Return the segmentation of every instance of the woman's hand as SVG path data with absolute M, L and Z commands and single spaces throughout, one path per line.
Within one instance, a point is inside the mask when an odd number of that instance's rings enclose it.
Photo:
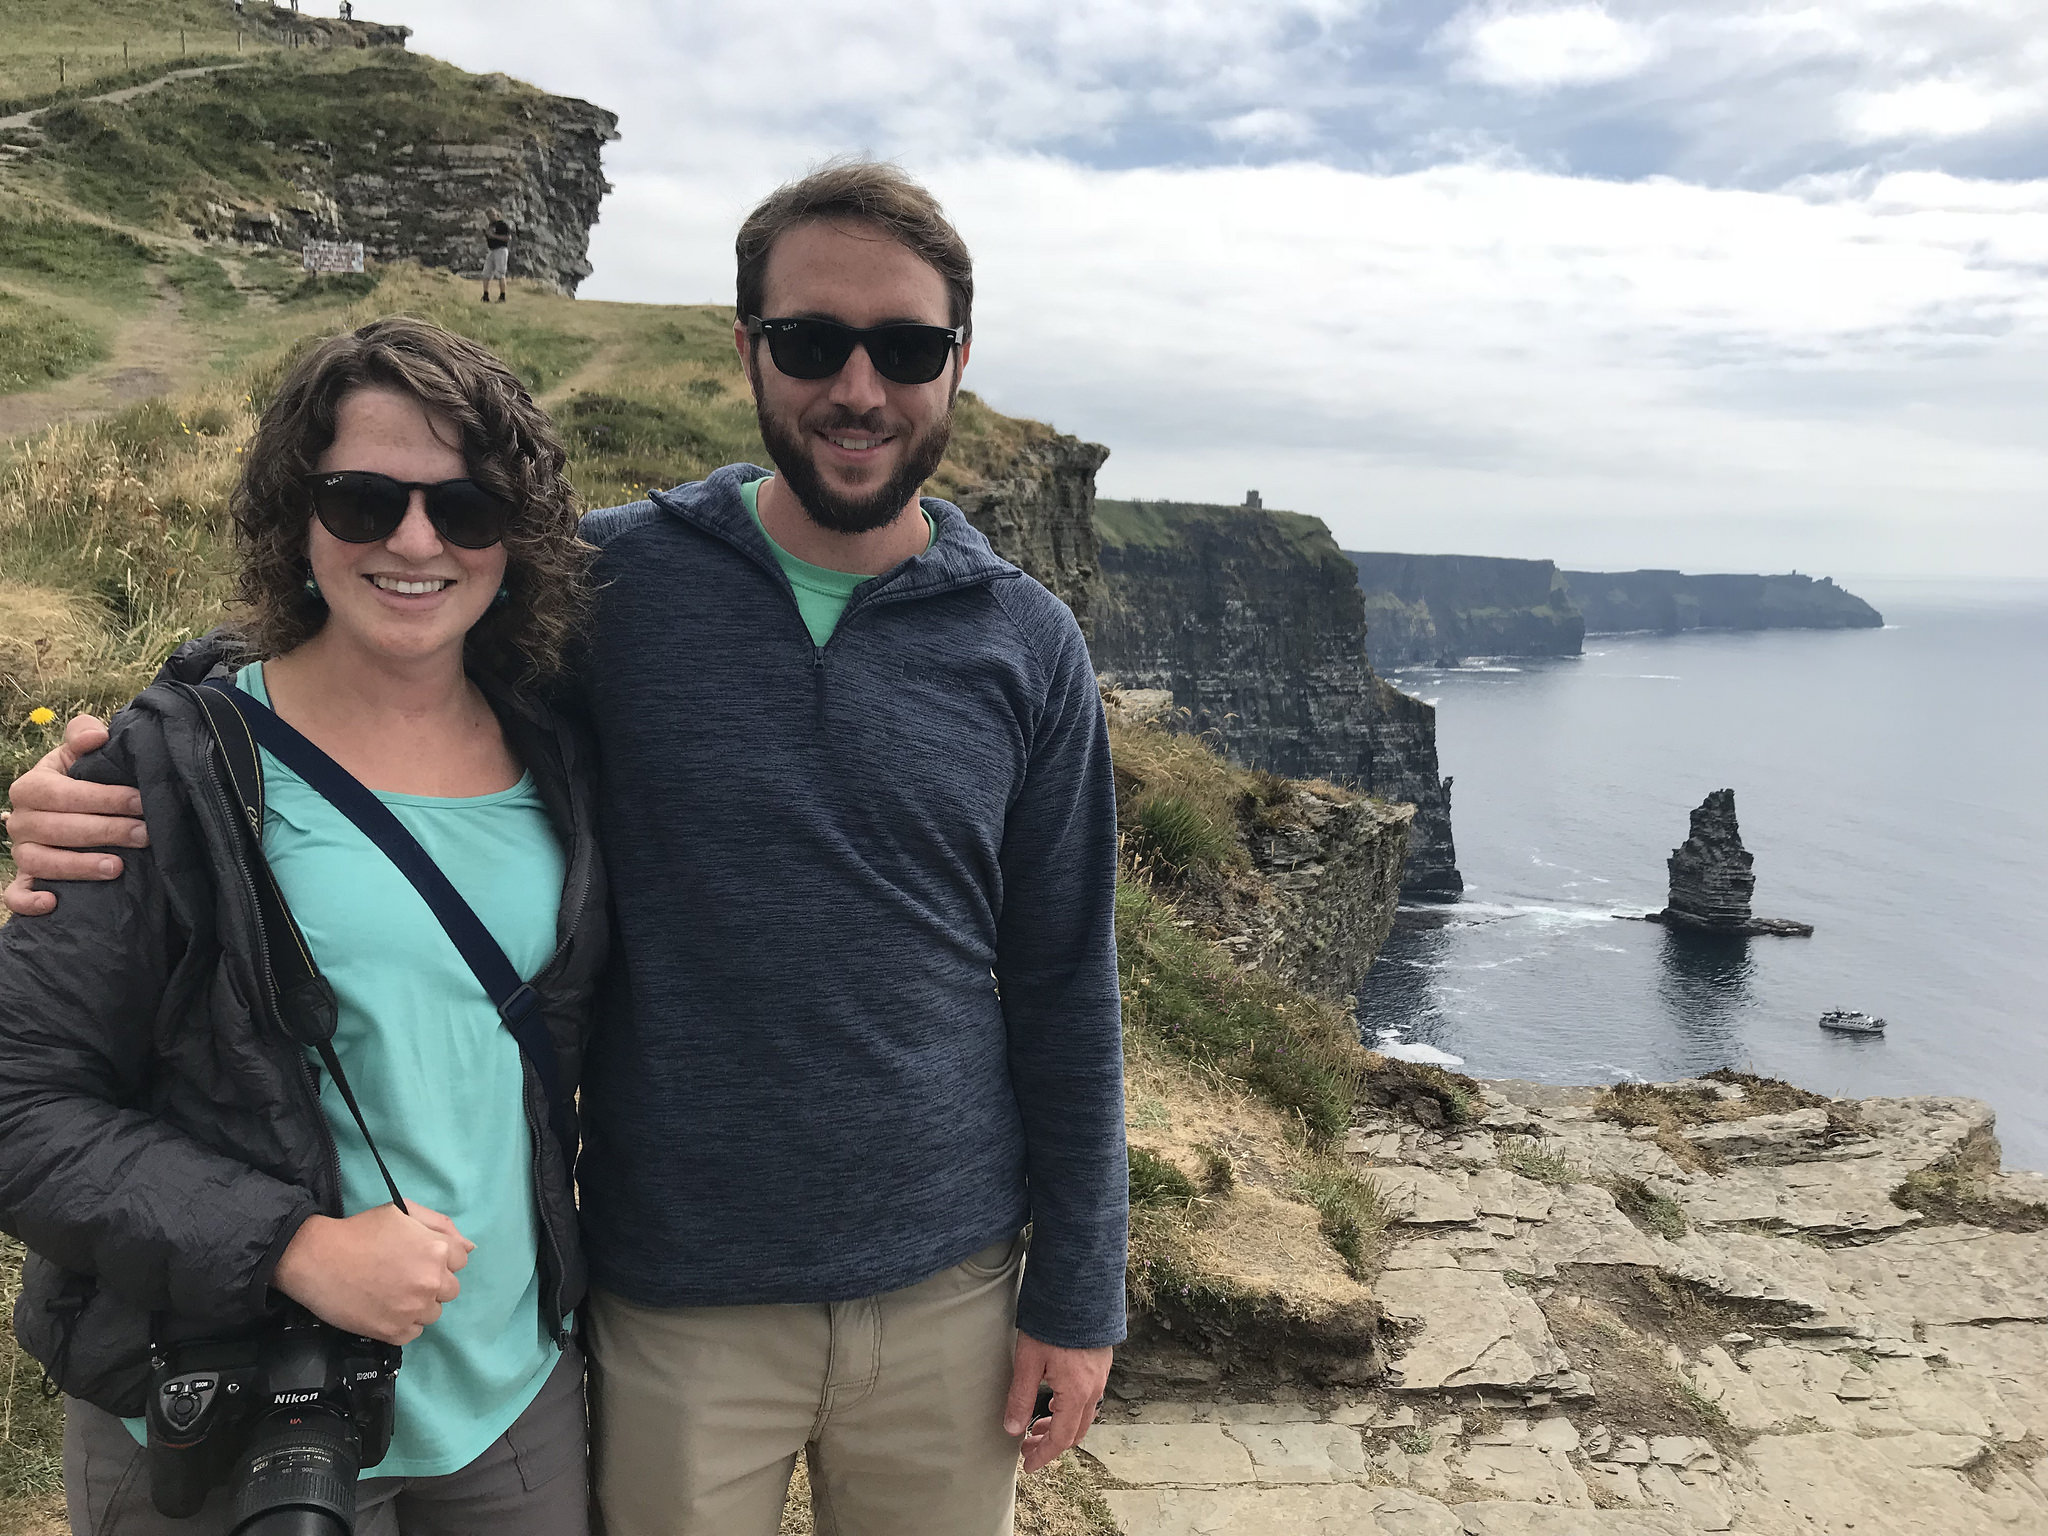
M 396 1345 L 408 1344 L 440 1316 L 444 1304 L 459 1295 L 457 1276 L 474 1247 L 448 1216 L 414 1203 L 408 1215 L 389 1203 L 344 1219 L 310 1216 L 290 1241 L 277 1266 L 271 1285 L 334 1327 Z

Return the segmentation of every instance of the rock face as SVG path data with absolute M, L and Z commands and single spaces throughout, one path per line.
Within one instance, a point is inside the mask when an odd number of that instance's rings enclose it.
M 1753 857 L 1741 842 L 1732 788 L 1714 791 L 1691 813 L 1689 838 L 1668 859 L 1670 886 L 1667 917 L 1713 928 L 1739 928 L 1751 919 L 1751 899 L 1754 889 Z
M 1264 878 L 1275 899 L 1248 927 L 1260 937 L 1239 947 L 1239 958 L 1255 960 L 1298 989 L 1338 1001 L 1354 993 L 1392 930 L 1402 885 L 1414 807 L 1328 792 L 1304 785 L 1295 787 L 1285 815 L 1272 825 L 1252 828 L 1246 839 L 1255 870 Z
M 1099 543 L 1095 522 L 1095 474 L 1110 452 L 1106 447 L 1057 434 L 1048 440 L 1027 442 L 1004 472 L 958 499 L 962 512 L 989 540 L 996 553 L 1040 581 L 1072 608 L 1085 634 L 1091 635 L 1104 594 Z
M 551 95 L 501 74 L 475 76 L 411 53 L 371 24 L 347 24 L 285 14 L 280 27 L 339 29 L 365 51 L 341 69 L 295 51 L 138 97 L 126 106 L 52 110 L 48 126 L 76 154 L 99 134 L 133 135 L 169 152 L 184 153 L 190 117 L 204 115 L 252 141 L 233 164 L 206 155 L 206 178 L 177 197 L 177 216 L 200 238 L 258 240 L 297 249 L 308 239 L 362 241 L 373 261 L 411 260 L 472 275 L 482 271 L 485 212 L 495 208 L 514 227 L 510 274 L 570 295 L 590 272 L 588 235 L 610 186 L 602 174 L 602 148 L 617 137 L 615 114 L 584 101 Z
M 1734 935 L 1809 936 L 1812 926 L 1784 919 L 1761 919 L 1753 917 L 1750 904 L 1754 888 L 1753 857 L 1741 843 L 1732 788 L 1713 791 L 1691 814 L 1689 838 L 1667 860 L 1670 879 L 1668 907 L 1651 918 L 1671 926 Z
M 326 190 L 333 200 L 337 231 L 362 241 L 376 260 L 410 259 L 460 272 L 481 271 L 482 258 L 481 211 L 495 207 L 515 229 L 509 271 L 569 295 L 592 270 L 588 257 L 589 233 L 611 184 L 602 176 L 602 146 L 617 138 L 617 115 L 582 100 L 528 93 L 533 99 L 519 104 L 520 131 L 483 142 L 433 142 L 396 146 L 387 165 L 337 176 Z M 316 166 L 305 182 L 318 189 L 323 179 Z M 506 92 L 515 87 L 498 75 Z
M 1322 783 L 1269 782 L 1238 787 L 1235 836 L 1250 868 L 1175 878 L 1168 887 L 1176 913 L 1199 934 L 1219 944 L 1237 963 L 1258 965 L 1298 989 L 1338 1003 L 1351 998 L 1391 932 L 1399 902 L 1413 806 L 1397 805 Z M 1145 743 L 1172 737 L 1178 716 L 1172 696 L 1164 691 L 1103 689 L 1111 727 L 1111 748 L 1117 764 L 1120 821 L 1129 827 L 1148 789 Z M 1250 778 L 1218 764 L 1221 773 Z
M 1629 573 L 1564 572 L 1568 595 L 1584 616 L 1587 633 L 1651 631 L 1673 633 L 1696 629 L 1760 630 L 1778 628 L 1881 628 L 1882 615 L 1865 601 L 1837 586 L 1830 578 L 1816 579 L 1802 575 L 1687 575 L 1671 570 L 1643 570 Z
M 1368 626 L 1367 646 L 1372 665 L 1381 670 L 1406 665 L 1455 665 L 1470 656 L 1572 656 L 1580 654 L 1586 625 L 1553 562 L 1468 556 L 1345 552 L 1358 570 Z
M 1107 598 L 1095 623 L 1092 647 L 1096 666 L 1120 687 L 1169 690 L 1198 731 L 1210 732 L 1233 760 L 1292 778 L 1322 778 L 1416 807 L 1403 891 L 1415 899 L 1452 899 L 1462 890 L 1451 833 L 1450 783 L 1437 768 L 1434 708 L 1397 690 L 1376 675 L 1367 656 L 1364 613 L 1355 570 L 1319 520 L 1291 513 L 1183 503 L 1100 501 L 1096 513 Z

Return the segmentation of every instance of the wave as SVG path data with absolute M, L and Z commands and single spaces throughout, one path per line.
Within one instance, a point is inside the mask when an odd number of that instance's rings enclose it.
M 1521 918 L 1532 918 L 1545 925 L 1580 924 L 1605 924 L 1619 917 L 1640 915 L 1640 907 L 1599 907 L 1569 908 L 1546 904 L 1461 901 L 1451 906 L 1427 906 L 1401 909 L 1439 914 L 1442 925 L 1448 927 L 1475 926 L 1483 923 Z
M 1376 1032 L 1375 1039 L 1378 1052 L 1393 1059 L 1416 1064 L 1427 1064 L 1448 1067 L 1459 1067 L 1465 1064 L 1463 1058 L 1422 1043 L 1402 1041 L 1398 1030 L 1384 1029 Z

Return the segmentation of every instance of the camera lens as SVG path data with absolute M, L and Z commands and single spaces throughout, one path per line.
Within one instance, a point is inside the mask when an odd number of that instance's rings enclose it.
M 259 1422 L 229 1485 L 235 1489 L 229 1530 L 235 1536 L 349 1536 L 355 1519 L 358 1449 L 354 1428 L 344 1415 L 323 1407 L 274 1411 Z

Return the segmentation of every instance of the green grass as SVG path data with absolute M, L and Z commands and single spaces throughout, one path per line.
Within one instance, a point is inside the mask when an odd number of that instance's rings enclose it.
M 294 304 L 349 303 L 368 297 L 379 285 L 381 274 L 374 269 L 360 273 L 306 273 L 283 296 L 283 302 Z
M 1320 563 L 1331 563 L 1351 572 L 1355 583 L 1357 570 L 1337 546 L 1326 525 L 1318 517 L 1267 508 L 1255 511 L 1236 506 L 1168 501 L 1142 501 L 1097 498 L 1096 525 L 1103 544 L 1110 547 L 1176 549 L 1200 537 L 1206 529 L 1227 528 L 1239 536 L 1262 537 Z
M 1198 1198 L 1199 1192 L 1194 1183 L 1171 1162 L 1146 1149 L 1134 1146 L 1129 1149 L 1129 1196 L 1132 1207 L 1168 1205 L 1186 1206 Z
M 85 222 L 49 216 L 28 216 L 17 209 L 0 210 L 0 271 L 26 278 L 39 286 L 70 294 L 87 295 L 115 307 L 135 307 L 151 297 L 148 267 L 161 259 L 151 247 L 125 232 Z
M 1605 1181 L 1618 1206 L 1639 1228 L 1675 1242 L 1685 1236 L 1689 1229 L 1689 1220 L 1682 1206 L 1670 1198 L 1652 1190 L 1642 1181 L 1624 1176 L 1617 1176 Z
M 188 313 L 199 319 L 218 320 L 239 314 L 246 306 L 246 296 L 235 285 L 219 261 L 210 256 L 198 253 L 181 253 L 170 261 L 167 271 L 168 281 L 180 291 Z
M 412 147 L 427 144 L 520 140 L 530 131 L 529 116 L 543 95 L 530 86 L 464 72 L 425 56 L 388 49 L 367 51 L 304 49 L 266 54 L 249 67 L 176 82 L 122 105 L 77 101 L 53 108 L 40 120 L 49 148 L 36 164 L 82 206 L 134 223 L 161 227 L 195 220 L 205 202 L 250 199 L 290 204 L 295 170 L 311 158 L 325 177 L 403 174 Z
M 38 104 L 60 93 L 57 58 L 64 57 L 62 95 L 98 92 L 153 78 L 167 70 L 206 62 L 210 56 L 233 58 L 236 52 L 235 23 L 225 0 L 0 0 L 0 116 Z M 253 20 L 245 29 L 243 47 L 251 57 L 267 47 L 255 36 Z M 259 0 L 250 11 L 263 9 Z
M 64 378 L 105 355 L 105 341 L 96 331 L 48 306 L 0 292 L 0 394 L 41 387 Z
M 1203 807 L 1188 799 L 1174 794 L 1156 794 L 1143 797 L 1127 818 L 1132 849 L 1136 856 L 1174 878 L 1184 878 L 1198 870 L 1214 870 L 1232 861 L 1238 852 L 1238 842 Z
M 1311 1147 L 1327 1147 L 1347 1130 L 1365 1059 L 1343 1010 L 1299 994 L 1261 971 L 1239 968 L 1223 951 L 1178 925 L 1170 906 L 1139 882 L 1127 879 L 1118 884 L 1117 935 L 1126 1024 L 1177 1056 L 1250 1087 L 1297 1124 Z
M 1235 1186 L 1237 1178 L 1235 1161 L 1228 1152 L 1208 1143 L 1198 1143 L 1194 1149 L 1201 1162 L 1202 1170 L 1199 1182 L 1203 1193 L 1211 1195 L 1223 1195 Z
M 1933 1225 L 1965 1224 L 1999 1231 L 2029 1233 L 2048 1230 L 2048 1206 L 1992 1193 L 1986 1171 L 1947 1159 L 1931 1167 L 1913 1171 L 1890 1193 L 1893 1203 L 1903 1209 L 1918 1211 Z
M 1584 1181 L 1586 1176 L 1548 1142 L 1529 1137 L 1505 1135 L 1496 1137 L 1497 1156 L 1501 1166 L 1530 1179 L 1552 1185 L 1563 1186 Z
M 1297 1193 L 1317 1210 L 1322 1233 L 1356 1279 L 1369 1280 L 1379 1265 L 1381 1241 L 1395 1219 L 1395 1213 L 1376 1184 L 1347 1168 L 1326 1162 L 1301 1177 Z

